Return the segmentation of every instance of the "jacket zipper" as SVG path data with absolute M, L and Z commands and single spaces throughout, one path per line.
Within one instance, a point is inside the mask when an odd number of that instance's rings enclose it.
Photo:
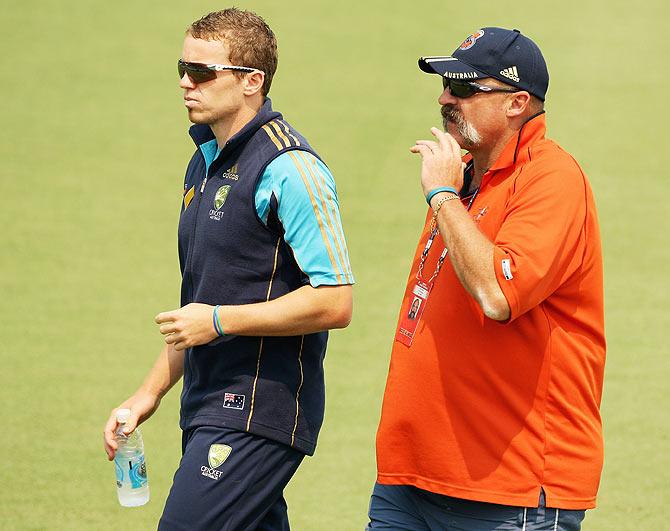
M 189 275 L 189 298 L 192 302 L 194 294 L 194 290 L 191 265 L 192 263 L 192 254 L 195 241 L 197 224 L 200 206 L 205 187 L 208 179 L 208 175 L 205 175 L 200 188 L 200 192 L 196 199 L 195 211 L 194 216 L 193 225 L 190 238 L 186 265 L 185 270 Z

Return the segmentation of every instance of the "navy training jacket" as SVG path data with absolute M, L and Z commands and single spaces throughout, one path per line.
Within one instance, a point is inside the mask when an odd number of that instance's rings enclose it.
M 227 142 L 206 173 L 206 162 L 201 150 L 197 148 L 187 168 L 179 227 L 179 256 L 182 275 L 181 306 L 194 302 L 216 305 L 238 305 L 272 300 L 309 283 L 309 279 L 299 268 L 283 236 L 283 230 L 276 213 L 276 199 L 271 201 L 267 227 L 258 217 L 254 199 L 257 181 L 272 160 L 288 150 L 303 150 L 318 156 L 303 137 L 284 121 L 281 114 L 272 110 L 271 101 L 267 98 L 258 114 L 238 133 Z M 308 455 L 313 455 L 324 414 L 325 395 L 323 365 L 327 340 L 327 331 L 303 336 L 269 337 L 225 336 L 204 345 L 186 349 L 180 425 L 183 430 L 202 425 L 220 426 L 245 431 L 284 443 Z M 208 125 L 193 125 L 189 132 L 198 147 L 215 138 Z

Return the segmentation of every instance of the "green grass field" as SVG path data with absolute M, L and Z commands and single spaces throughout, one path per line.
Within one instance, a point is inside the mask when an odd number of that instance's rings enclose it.
M 237 6 L 253 9 L 266 18 L 279 38 L 280 64 L 271 94 L 274 103 L 323 155 L 336 177 L 356 282 L 354 320 L 349 329 L 332 334 L 327 359 L 328 398 L 326 419 L 316 456 L 306 461 L 287 491 L 295 531 L 350 531 L 364 528 L 370 489 L 375 478 L 374 441 L 395 321 L 410 259 L 425 212 L 418 181 L 418 161 L 407 148 L 439 122 L 439 80 L 418 72 L 418 56 L 450 53 L 466 35 L 486 24 L 519 28 L 541 44 L 552 75 L 547 103 L 549 134 L 577 157 L 589 176 L 598 202 L 604 243 L 608 352 L 604 401 L 606 458 L 598 509 L 587 513 L 585 531 L 656 531 L 667 528 L 670 481 L 668 390 L 669 361 L 668 204 L 670 189 L 665 161 L 668 141 L 668 3 L 656 0 L 634 5 L 620 0 L 495 3 L 478 0 L 464 3 L 383 1 L 287 2 L 239 0 Z M 101 429 L 110 409 L 136 389 L 163 344 L 152 317 L 179 304 L 176 228 L 184 168 L 192 149 L 175 69 L 186 25 L 206 12 L 227 7 L 219 2 L 7 0 L 2 7 L 2 126 L 0 130 L 0 339 L 2 366 L 0 373 L 0 528 L 4 530 L 107 530 L 154 529 L 180 456 L 177 389 L 167 396 L 157 414 L 143 427 L 153 501 L 140 509 L 121 509 L 116 500 L 113 468 L 103 455 Z

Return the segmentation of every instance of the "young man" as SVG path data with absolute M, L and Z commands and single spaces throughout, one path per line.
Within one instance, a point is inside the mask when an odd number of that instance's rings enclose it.
M 441 75 L 444 89 L 438 100 L 446 132 L 433 128 L 434 141 L 420 140 L 410 150 L 422 157 L 421 184 L 430 207 L 402 303 L 377 440 L 378 478 L 371 498 L 369 529 L 457 530 L 578 530 L 586 509 L 594 507 L 602 465 L 602 432 L 599 412 L 605 356 L 601 246 L 594 202 L 587 179 L 573 158 L 545 136 L 544 102 L 549 76 L 539 47 L 516 30 L 489 27 L 475 32 L 450 56 L 421 58 L 419 65 L 424 72 Z M 408 308 L 417 297 L 423 302 L 413 319 L 408 318 Z M 462 160 L 461 148 L 470 150 Z
M 189 119 L 195 124 L 189 131 L 197 147 L 187 169 L 179 228 L 179 255 L 182 274 L 181 309 L 161 313 L 155 318 L 167 344 L 140 389 L 118 407 L 131 409 L 128 432 L 152 415 L 164 394 L 184 375 L 181 403 L 181 419 L 183 456 L 159 525 L 159 530 L 289 530 L 283 490 L 305 455 L 313 454 L 323 417 L 324 401 L 323 363 L 328 329 L 346 327 L 351 319 L 353 279 L 340 220 L 335 184 L 329 170 L 303 137 L 274 110 L 267 96 L 277 64 L 276 39 L 266 23 L 253 13 L 232 8 L 206 15 L 188 28 L 178 69 Z M 105 428 L 105 446 L 110 460 L 114 455 L 115 408 Z

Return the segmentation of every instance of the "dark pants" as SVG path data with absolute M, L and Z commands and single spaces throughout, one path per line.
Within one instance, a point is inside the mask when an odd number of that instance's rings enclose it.
M 541 492 L 538 507 L 527 508 L 472 501 L 435 494 L 412 486 L 398 486 L 382 485 L 377 483 L 374 487 L 370 504 L 369 516 L 370 522 L 366 529 L 370 531 L 382 530 L 405 531 L 573 531 L 579 531 L 585 514 L 584 510 L 569 510 L 546 508 L 543 491 Z
M 205 426 L 186 431 L 183 436 L 183 455 L 158 526 L 159 531 L 286 531 L 290 530 L 283 490 L 304 458 L 303 454 L 285 445 L 247 433 L 221 428 Z

